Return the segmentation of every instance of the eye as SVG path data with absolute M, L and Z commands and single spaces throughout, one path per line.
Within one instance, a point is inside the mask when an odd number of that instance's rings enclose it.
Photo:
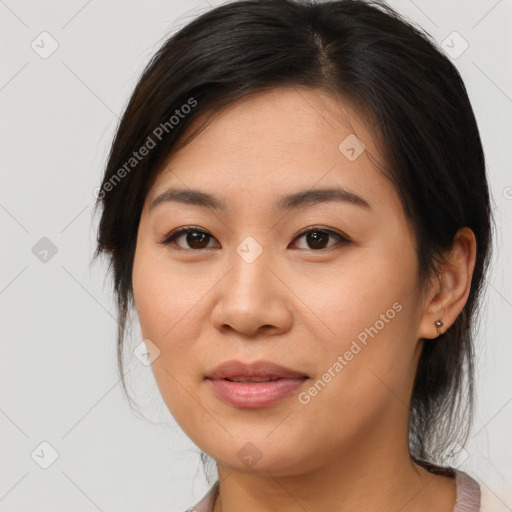
M 170 233 L 165 239 L 159 242 L 161 244 L 166 246 L 182 238 L 183 238 L 188 247 L 184 247 L 178 243 L 177 244 L 180 248 L 185 249 L 199 250 L 201 249 L 208 248 L 208 243 L 213 237 L 208 233 L 196 227 L 190 226 L 189 227 L 180 229 Z
M 326 246 L 327 241 L 331 237 L 337 239 L 338 243 L 345 245 L 349 244 L 351 241 L 346 236 L 329 229 L 324 229 L 316 227 L 307 228 L 300 233 L 295 239 L 296 240 L 305 237 L 306 242 L 310 247 L 311 249 L 320 250 L 330 248 L 333 244 Z M 308 248 L 306 247 L 298 247 L 301 249 Z
M 183 249 L 199 250 L 212 247 L 208 247 L 211 240 L 215 240 L 213 236 L 197 227 L 191 226 L 172 231 L 166 238 L 158 243 L 165 246 L 174 243 Z M 330 248 L 333 244 L 327 245 L 329 238 L 334 238 L 339 243 L 346 245 L 352 242 L 346 236 L 332 230 L 323 228 L 313 227 L 304 229 L 294 240 L 294 241 L 304 237 L 310 248 L 317 251 Z M 184 246 L 176 241 L 183 239 L 188 246 Z M 309 247 L 299 247 L 299 249 L 304 249 Z

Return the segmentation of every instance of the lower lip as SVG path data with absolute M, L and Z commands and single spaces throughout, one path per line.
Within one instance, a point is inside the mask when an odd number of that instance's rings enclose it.
M 222 379 L 210 380 L 214 390 L 221 399 L 232 406 L 244 408 L 260 408 L 270 406 L 292 393 L 305 382 L 308 378 L 283 378 L 275 381 L 246 383 L 238 382 L 234 382 Z

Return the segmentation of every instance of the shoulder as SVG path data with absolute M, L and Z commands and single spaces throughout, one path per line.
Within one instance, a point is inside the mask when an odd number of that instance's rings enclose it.
M 201 499 L 200 501 L 193 506 L 189 508 L 183 512 L 212 512 L 215 501 L 218 494 L 219 484 L 218 479 Z
M 510 503 L 505 504 L 505 502 L 498 498 L 496 494 L 483 483 L 480 485 L 481 489 L 481 508 L 480 512 L 509 512 L 511 509 L 506 505 L 510 505 Z M 512 499 L 512 494 L 508 496 Z

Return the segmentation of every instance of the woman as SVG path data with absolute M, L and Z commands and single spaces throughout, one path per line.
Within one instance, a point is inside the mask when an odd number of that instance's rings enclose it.
M 489 256 L 491 218 L 483 152 L 473 112 L 460 74 L 424 33 L 408 24 L 386 5 L 353 0 L 313 3 L 285 0 L 231 2 L 201 15 L 170 38 L 148 64 L 126 108 L 113 143 L 97 204 L 102 207 L 97 253 L 110 256 L 119 310 L 118 350 L 121 376 L 124 330 L 130 308 L 135 307 L 157 385 L 171 414 L 193 442 L 216 463 L 219 478 L 195 509 L 215 512 L 308 510 L 486 511 L 478 483 L 466 473 L 450 467 L 445 457 L 462 445 L 470 427 L 473 386 L 472 328 Z

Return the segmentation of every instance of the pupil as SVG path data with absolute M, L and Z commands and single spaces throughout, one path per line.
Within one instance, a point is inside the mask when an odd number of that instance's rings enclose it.
M 198 248 L 204 248 L 202 247 L 208 244 L 200 243 L 206 241 L 207 239 L 208 234 L 197 232 L 189 232 L 187 235 L 187 242 L 191 247 Z
M 322 239 L 323 239 L 327 238 L 325 233 L 315 232 L 311 232 L 307 235 L 308 239 L 308 244 L 313 248 L 322 248 Z

